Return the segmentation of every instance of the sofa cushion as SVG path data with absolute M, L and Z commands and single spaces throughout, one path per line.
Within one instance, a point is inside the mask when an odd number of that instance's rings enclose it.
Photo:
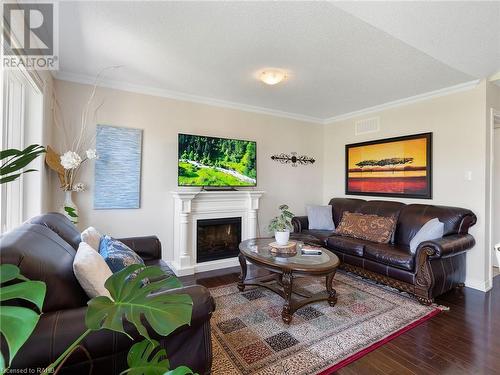
M 444 236 L 460 233 L 467 233 L 468 227 L 476 222 L 476 218 L 473 212 L 467 209 L 452 207 L 421 204 L 409 204 L 401 210 L 396 231 L 395 239 L 395 243 L 406 246 L 410 245 L 411 240 L 425 223 L 434 218 L 438 218 L 444 225 Z
M 341 220 L 342 216 L 345 211 L 356 212 L 359 207 L 366 202 L 365 200 L 353 198 L 332 198 L 328 203 L 332 208 L 333 214 L 333 218 L 335 226 L 338 226 Z
M 93 298 L 97 296 L 105 296 L 110 297 L 109 291 L 104 286 L 105 282 L 113 273 L 104 259 L 92 246 L 85 242 L 81 242 L 74 258 L 73 263 L 73 269 L 75 276 L 87 294 L 89 298 Z
M 410 271 L 414 269 L 414 256 L 408 248 L 403 248 L 397 247 L 391 244 L 382 244 L 370 243 L 365 246 L 364 253 L 364 257 L 381 263 L 402 269 Z
M 131 249 L 123 243 L 111 237 L 104 235 L 100 242 L 99 249 L 99 253 L 105 260 L 112 272 L 115 273 L 120 271 L 126 267 L 133 264 L 143 264 L 144 266 L 144 261 Z
M 335 234 L 335 231 L 323 230 L 304 230 L 299 233 L 291 233 L 290 238 L 295 240 L 300 241 L 307 243 L 317 244 L 323 246 L 327 238 Z
M 420 243 L 437 239 L 441 239 L 443 237 L 444 229 L 444 224 L 440 222 L 437 218 L 435 218 L 425 223 L 415 235 L 410 242 L 410 250 L 415 253 Z
M 337 235 L 333 235 L 326 240 L 326 246 L 330 249 L 344 252 L 345 253 L 362 257 L 364 253 L 365 244 L 369 243 L 368 241 L 342 236 Z
M 307 212 L 309 227 L 310 230 L 334 230 L 335 227 L 332 216 L 332 207 L 328 205 L 326 206 L 321 206 L 311 205 L 307 207 Z
M 376 215 L 368 215 L 357 213 L 353 213 L 346 211 L 344 213 L 340 223 L 335 234 L 362 239 L 379 243 L 387 243 L 391 240 L 396 224 L 396 217 L 384 217 Z
M 95 228 L 91 226 L 84 230 L 81 234 L 81 241 L 86 243 L 91 246 L 94 250 L 98 252 L 99 250 L 99 246 L 102 236 Z

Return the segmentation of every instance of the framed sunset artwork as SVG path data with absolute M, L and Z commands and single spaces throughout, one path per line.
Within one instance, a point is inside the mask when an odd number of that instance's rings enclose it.
M 432 199 L 432 133 L 421 134 L 399 137 L 346 145 L 346 195 L 363 195 Z

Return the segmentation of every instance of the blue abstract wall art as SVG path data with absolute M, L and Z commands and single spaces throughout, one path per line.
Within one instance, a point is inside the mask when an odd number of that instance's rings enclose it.
M 97 125 L 96 132 L 96 148 L 98 156 L 95 165 L 94 209 L 131 209 L 140 207 L 141 153 L 142 155 L 142 130 L 104 125 Z

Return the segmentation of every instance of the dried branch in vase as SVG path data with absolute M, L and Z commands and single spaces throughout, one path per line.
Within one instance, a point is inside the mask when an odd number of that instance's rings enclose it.
M 88 129 L 90 124 L 95 125 L 98 111 L 104 102 L 94 105 L 98 84 L 103 73 L 108 70 L 118 68 L 118 66 L 112 66 L 104 69 L 97 75 L 89 97 L 84 106 L 80 118 L 80 124 L 79 128 L 69 128 L 65 125 L 57 95 L 53 91 L 53 104 L 52 109 L 54 122 L 56 127 L 62 136 L 62 152 L 58 153 L 54 148 L 47 146 L 46 163 L 57 174 L 63 191 L 72 191 L 79 192 L 84 191 L 86 187 L 84 183 L 75 181 L 83 165 L 88 161 L 98 158 L 96 150 L 91 147 L 95 139 L 95 134 L 89 135 Z M 71 133 L 76 133 L 73 137 L 70 148 L 69 136 L 74 135 Z

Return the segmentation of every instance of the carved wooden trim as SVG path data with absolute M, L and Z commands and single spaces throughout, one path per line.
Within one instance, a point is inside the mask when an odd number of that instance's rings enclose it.
M 415 294 L 419 299 L 426 300 L 426 301 L 422 303 L 427 303 L 428 300 L 432 300 L 431 293 L 432 288 L 434 285 L 434 278 L 430 264 L 429 257 L 435 254 L 435 252 L 432 248 L 424 247 L 417 254 L 417 260 L 416 269 L 417 271 L 415 281 Z
M 415 289 L 414 285 L 383 275 L 355 266 L 349 264 L 343 263 L 340 268 L 358 275 L 364 277 L 371 279 L 377 282 L 382 283 L 387 285 L 409 293 L 414 294 Z

